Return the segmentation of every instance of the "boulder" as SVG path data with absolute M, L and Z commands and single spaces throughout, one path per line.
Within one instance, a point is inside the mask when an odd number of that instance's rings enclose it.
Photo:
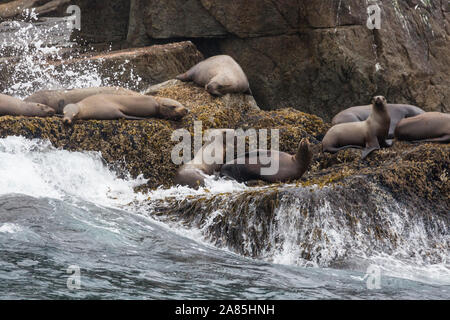
M 212 96 L 202 88 L 192 83 L 185 83 L 174 81 L 174 85 L 165 87 L 157 91 L 154 95 L 174 99 L 180 102 L 189 109 L 190 113 L 180 121 L 169 121 L 157 119 L 151 119 L 140 121 L 77 121 L 72 127 L 64 126 L 60 118 L 52 118 L 0 117 L 0 137 L 5 137 L 9 135 L 21 135 L 28 138 L 38 138 L 50 140 L 53 145 L 69 150 L 92 150 L 101 151 L 103 157 L 110 164 L 119 168 L 120 172 L 129 172 L 135 177 L 141 173 L 149 180 L 147 188 L 155 188 L 161 185 L 171 186 L 176 169 L 170 158 L 171 150 L 178 142 L 170 140 L 173 129 L 184 128 L 193 133 L 194 127 L 194 121 L 202 121 L 204 130 L 211 128 L 276 128 L 284 138 L 282 147 L 287 150 L 294 150 L 302 137 L 308 137 L 310 141 L 316 144 L 327 128 L 320 118 L 291 109 L 268 112 L 258 110 L 253 103 L 246 104 L 242 101 L 251 101 L 243 95 L 235 95 L 235 97 L 216 97 Z
M 71 0 L 15 0 L 11 1 L 0 1 L 0 22 L 4 19 L 10 19 L 22 17 L 27 17 L 32 10 L 35 14 L 49 16 L 60 15 L 64 15 L 66 9 L 70 4 Z
M 190 41 L 161 45 L 156 45 L 148 47 L 127 49 L 99 54 L 93 56 L 89 55 L 84 57 L 79 58 L 56 63 L 56 67 L 60 75 L 64 76 L 72 71 L 76 74 L 81 70 L 95 70 L 99 78 L 102 79 L 104 85 L 116 85 L 121 86 L 128 85 L 133 89 L 138 91 L 146 89 L 147 87 L 173 78 L 179 74 L 183 73 L 203 59 L 202 55 Z
M 445 1 L 393 1 L 381 3 L 381 30 L 367 28 L 367 7 L 374 1 L 358 0 L 314 0 L 304 1 L 296 0 L 268 1 L 182 0 L 132 0 L 128 30 L 121 30 L 121 39 L 128 37 L 128 44 L 143 45 L 185 39 L 193 40 L 205 56 L 217 54 L 228 54 L 237 60 L 248 76 L 254 96 L 260 107 L 266 110 L 285 107 L 292 107 L 330 120 L 339 111 L 354 105 L 367 104 L 374 95 L 383 93 L 391 103 L 409 103 L 430 111 L 448 112 L 450 108 L 450 49 L 448 45 L 450 30 L 448 7 Z M 125 17 L 111 25 L 113 18 L 101 28 L 89 31 L 90 17 L 86 16 L 85 32 L 103 34 L 105 39 L 115 40 L 107 34 L 118 24 L 125 26 Z M 105 10 L 113 5 L 108 3 L 103 5 Z

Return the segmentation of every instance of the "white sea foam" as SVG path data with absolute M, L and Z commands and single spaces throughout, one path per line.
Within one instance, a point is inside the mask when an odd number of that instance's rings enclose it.
M 28 195 L 34 197 L 47 197 L 61 200 L 69 197 L 91 202 L 102 206 L 119 206 L 131 202 L 138 194 L 134 194 L 134 187 L 146 183 L 142 176 L 135 179 L 121 179 L 105 165 L 99 152 L 71 152 L 54 148 L 48 141 L 37 140 L 29 140 L 22 137 L 11 136 L 0 140 L 0 195 L 16 193 Z

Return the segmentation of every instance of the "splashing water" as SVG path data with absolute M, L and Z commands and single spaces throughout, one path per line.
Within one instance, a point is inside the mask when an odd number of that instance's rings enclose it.
M 45 18 L 40 22 L 7 21 L 0 24 L 0 54 L 5 62 L 0 70 L 4 75 L 0 79 L 0 92 L 20 98 L 24 98 L 39 90 L 50 89 L 66 89 L 105 86 L 120 86 L 131 89 L 137 88 L 141 78 L 134 73 L 130 61 L 126 61 L 118 67 L 113 76 L 108 78 L 102 77 L 101 70 L 101 61 L 86 60 L 82 63 L 72 64 L 68 62 L 79 57 L 76 45 L 70 41 L 72 30 L 68 24 L 69 18 Z M 126 82 L 117 80 L 127 78 Z

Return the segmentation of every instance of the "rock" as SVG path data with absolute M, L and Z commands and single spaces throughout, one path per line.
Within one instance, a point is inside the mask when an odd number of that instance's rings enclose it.
M 81 8 L 81 30 L 75 30 L 72 36 L 74 40 L 76 40 L 83 44 L 96 47 L 100 50 L 104 50 L 110 48 L 114 50 L 129 47 L 126 41 L 128 31 L 130 7 L 130 0 L 110 0 L 106 1 L 100 0 L 72 0 L 70 4 L 77 5 Z
M 217 100 L 220 100 L 222 104 L 225 108 L 232 108 L 230 107 L 239 108 L 247 108 L 250 110 L 255 110 L 259 111 L 260 109 L 254 100 L 253 96 L 244 94 L 228 94 L 221 97 L 218 97 Z M 183 82 L 175 79 L 172 79 L 165 82 L 152 86 L 145 90 L 144 94 L 149 95 L 157 95 L 166 90 L 176 90 L 176 87 L 184 87 Z
M 194 41 L 205 56 L 217 54 L 227 54 L 236 59 L 248 76 L 254 96 L 260 107 L 266 110 L 285 107 L 292 107 L 305 112 L 316 114 L 328 121 L 338 112 L 353 105 L 367 104 L 373 95 L 382 94 L 392 103 L 406 103 L 416 105 L 428 111 L 450 112 L 450 49 L 448 45 L 450 34 L 449 12 L 443 1 L 393 1 L 380 3 L 382 23 L 380 31 L 367 29 L 367 7 L 371 2 L 364 0 L 323 0 L 301 1 L 294 0 L 272 1 L 267 0 L 231 2 L 224 0 L 163 0 L 133 0 L 128 33 L 129 43 L 146 44 L 186 39 Z M 109 33 L 109 23 L 103 28 Z
M 310 170 L 301 179 L 290 184 L 265 185 L 238 192 L 217 194 L 205 192 L 198 196 L 190 196 L 180 200 L 172 198 L 150 200 L 143 204 L 154 218 L 179 227 L 199 228 L 204 237 L 216 245 L 246 256 L 274 260 L 281 252 L 300 260 L 288 262 L 300 264 L 308 262 L 322 266 L 341 266 L 348 262 L 347 256 L 370 256 L 379 253 L 401 255 L 407 259 L 421 257 L 429 263 L 442 263 L 447 254 L 449 243 L 448 234 L 450 203 L 450 188 L 448 166 L 450 159 L 450 144 L 414 144 L 395 142 L 393 147 L 374 152 L 365 161 L 361 161 L 360 150 L 348 150 L 333 154 L 321 154 L 319 141 L 330 126 L 317 117 L 292 109 L 261 111 L 250 105 L 226 104 L 227 100 L 213 96 L 194 84 L 171 80 L 152 88 L 147 92 L 181 101 L 191 112 L 179 122 L 154 119 L 139 121 L 78 121 L 71 127 L 64 126 L 60 118 L 0 117 L 0 137 L 14 135 L 51 140 L 52 145 L 68 150 L 87 150 L 100 151 L 106 162 L 120 173 L 130 172 L 133 177 L 143 174 L 149 181 L 146 187 L 137 190 L 144 191 L 162 186 L 168 187 L 172 185 L 177 166 L 172 163 L 170 155 L 176 142 L 170 141 L 173 130 L 184 128 L 193 134 L 193 121 L 202 120 L 204 128 L 280 129 L 280 150 L 294 154 L 301 138 L 307 137 L 313 144 L 314 156 Z
M 60 74 L 65 75 L 69 71 L 86 70 L 95 69 L 99 77 L 110 85 L 118 85 L 131 84 L 133 90 L 141 90 L 145 89 L 150 85 L 156 84 L 173 78 L 177 75 L 184 72 L 203 59 L 202 55 L 191 42 L 181 42 L 171 44 L 121 50 L 62 62 L 56 64 Z

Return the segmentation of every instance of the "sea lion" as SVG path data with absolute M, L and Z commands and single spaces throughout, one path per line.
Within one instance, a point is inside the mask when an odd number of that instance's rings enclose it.
M 130 95 L 140 95 L 140 93 L 127 89 L 119 87 L 94 87 L 90 88 L 69 89 L 53 90 L 42 90 L 38 91 L 24 99 L 24 101 L 41 103 L 49 106 L 53 108 L 57 114 L 63 114 L 64 107 L 69 104 L 77 103 L 90 96 L 101 94 Z
M 380 148 L 380 146 L 391 146 L 385 139 L 388 137 L 390 124 L 390 117 L 387 108 L 386 98 L 382 96 L 375 96 L 372 101 L 372 111 L 369 117 L 365 121 L 345 123 L 338 124 L 332 127 L 326 134 L 322 142 L 323 151 L 333 153 L 348 148 L 364 148 L 362 155 L 362 159 L 365 159 L 371 152 Z
M 395 137 L 399 140 L 403 140 L 417 142 L 435 142 L 450 143 L 450 114 L 435 112 L 426 112 L 426 113 L 413 117 L 401 120 L 398 124 L 395 131 Z
M 394 132 L 398 122 L 405 118 L 413 117 L 420 114 L 423 114 L 425 111 L 418 107 L 412 105 L 400 104 L 387 104 L 387 110 L 389 114 L 391 121 L 390 125 L 388 138 L 391 139 L 394 137 Z M 346 109 L 338 113 L 332 120 L 332 125 L 343 123 L 365 121 L 370 116 L 372 105 L 365 105 L 363 106 L 357 106 Z
M 179 120 L 187 114 L 188 110 L 180 103 L 172 99 L 139 95 L 134 96 L 105 94 L 101 94 L 89 97 L 75 104 L 68 104 L 64 109 L 63 121 L 67 124 L 71 124 L 73 120 L 81 119 L 86 120 L 90 119 L 107 120 L 119 119 L 140 120 L 151 117 L 161 118 L 171 120 Z
M 213 95 L 220 96 L 230 93 L 241 93 L 252 94 L 249 85 L 247 77 L 238 63 L 231 57 L 227 55 L 217 55 L 209 58 L 199 63 L 190 69 L 185 73 L 177 76 L 176 79 L 183 81 L 193 81 L 197 84 L 205 87 L 208 92 Z
M 284 152 L 269 150 L 256 150 L 237 157 L 236 159 L 223 165 L 220 172 L 222 176 L 228 177 L 234 179 L 239 182 L 248 182 L 258 180 L 262 180 L 270 183 L 290 181 L 300 179 L 309 167 L 312 157 L 312 153 L 308 139 L 302 139 L 295 155 L 291 155 Z M 261 154 L 276 161 L 278 163 L 272 163 L 262 164 L 261 158 Z M 268 173 L 261 171 L 270 167 L 275 168 L 274 172 Z
M 177 171 L 174 181 L 175 185 L 187 186 L 191 188 L 197 188 L 201 186 L 205 186 L 205 178 L 219 172 L 222 166 L 225 161 L 227 141 L 227 135 L 233 137 L 233 143 L 235 136 L 235 130 L 231 129 L 213 129 L 215 130 L 210 130 L 209 135 L 205 138 L 206 142 L 199 151 L 198 150 L 193 159 L 180 167 Z M 210 165 L 204 161 L 212 150 L 218 150 L 222 153 L 216 156 L 219 158 L 222 160 L 218 162 L 211 161 Z M 221 135 L 223 139 L 220 139 L 219 135 Z
M 19 116 L 42 117 L 49 117 L 54 115 L 55 111 L 50 107 L 41 103 L 37 103 L 25 102 L 21 100 L 4 94 L 0 94 L 0 116 L 10 115 L 13 116 Z

